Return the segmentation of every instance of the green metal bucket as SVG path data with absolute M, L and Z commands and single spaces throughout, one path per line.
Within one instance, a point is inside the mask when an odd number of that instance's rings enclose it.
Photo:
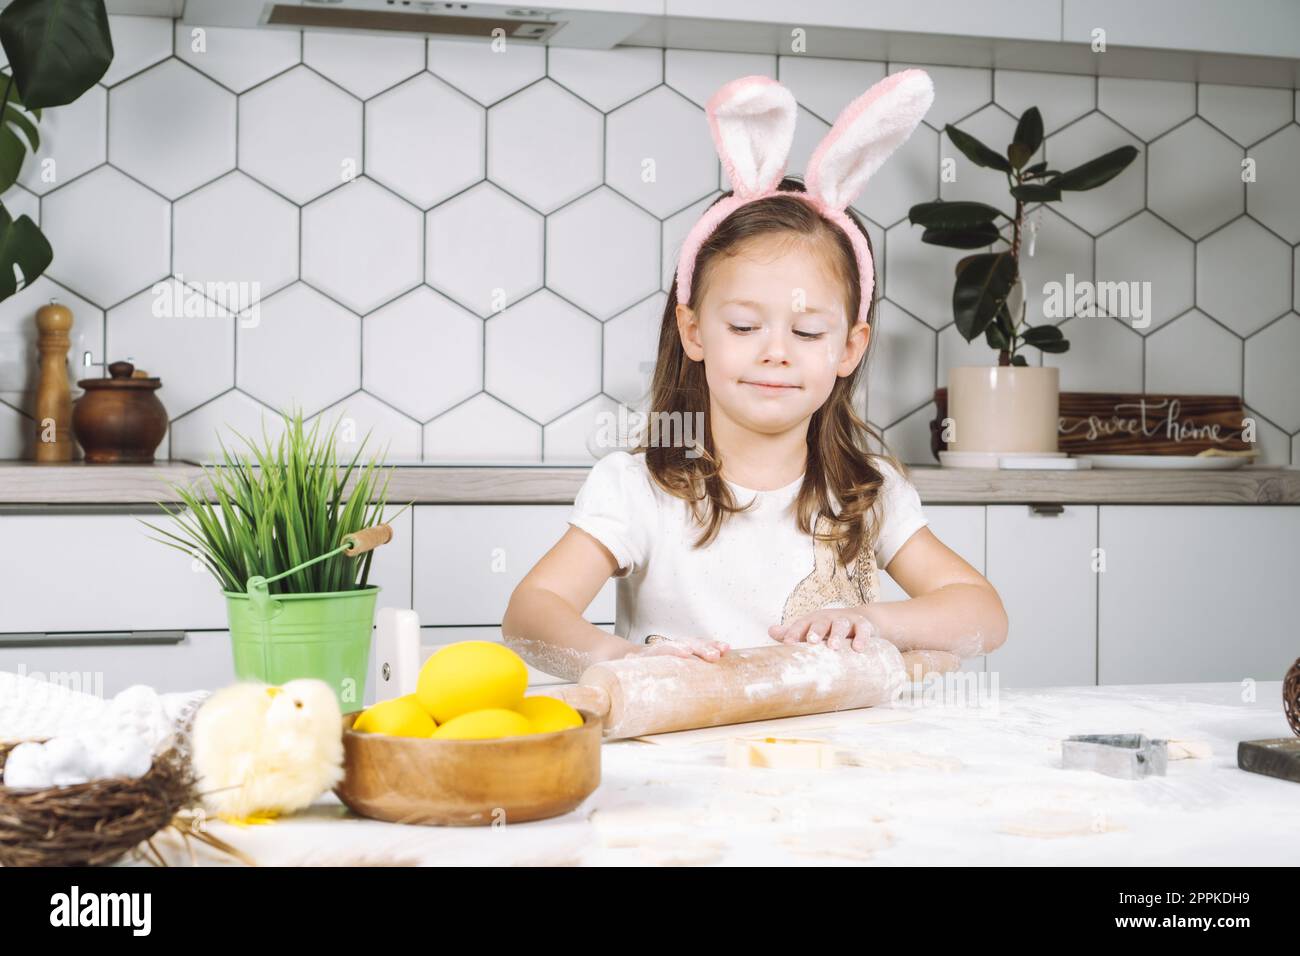
M 381 588 L 373 585 L 360 589 L 336 592 L 253 595 L 225 590 L 236 678 L 278 685 L 294 679 L 313 678 L 326 682 L 335 692 L 343 712 L 360 709 L 365 698 L 376 599 Z

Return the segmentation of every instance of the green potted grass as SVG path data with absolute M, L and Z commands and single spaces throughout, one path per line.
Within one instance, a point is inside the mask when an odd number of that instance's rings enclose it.
M 259 446 L 236 432 L 253 456 L 232 454 L 218 436 L 224 461 L 203 471 L 208 488 L 171 484 L 184 506 L 172 511 L 163 501 L 157 504 L 175 521 L 175 532 L 142 522 L 165 537 L 154 539 L 198 559 L 218 580 L 226 599 L 236 678 L 278 684 L 297 678 L 318 678 L 332 686 L 345 712 L 360 705 L 364 695 L 378 586 L 367 584 L 373 549 L 390 535 L 384 515 L 392 469 L 382 476 L 377 456 L 358 468 L 369 432 L 348 465 L 340 469 L 337 448 L 338 419 L 327 435 L 320 435 L 320 420 L 305 432 L 301 412 L 284 416 L 285 428 L 277 442 L 265 436 Z

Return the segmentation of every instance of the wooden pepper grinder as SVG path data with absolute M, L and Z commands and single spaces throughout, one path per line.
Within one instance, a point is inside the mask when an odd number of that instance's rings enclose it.
M 73 317 L 70 310 L 51 299 L 49 304 L 37 309 L 35 317 L 38 333 L 39 374 L 36 395 L 34 460 L 38 462 L 66 462 L 74 459 L 76 447 L 71 428 L 72 408 L 67 363 Z

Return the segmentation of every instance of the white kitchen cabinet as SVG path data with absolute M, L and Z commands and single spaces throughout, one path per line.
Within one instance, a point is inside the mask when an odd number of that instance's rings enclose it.
M 1289 506 L 1139 506 L 1101 505 L 1098 540 L 1107 564 L 1099 580 L 1099 683 L 1104 684 L 1161 683 L 1207 681 L 1280 680 L 1300 653 L 1296 609 L 1297 584 L 1300 580 L 1300 508 Z
M 0 639 L 0 670 L 49 681 L 66 688 L 111 697 L 133 684 L 146 684 L 161 692 L 180 692 L 223 687 L 235 681 L 230 636 L 225 630 L 182 633 L 177 640 L 159 644 L 167 635 L 143 634 L 133 638 L 123 635 L 113 639 L 129 643 L 105 643 L 86 638 L 71 647 L 47 643 L 36 646 L 13 646 Z
M 21 561 L 6 562 L 4 592 L 17 598 L 0 601 L 0 633 L 45 633 L 222 629 L 228 627 L 226 605 L 217 580 L 203 564 L 154 539 L 164 537 L 144 523 L 175 533 L 174 521 L 158 510 L 127 513 L 0 514 L 0 534 L 24 555 Z M 375 552 L 369 582 L 381 585 L 380 605 L 411 607 L 412 508 L 393 520 L 394 538 Z
M 573 508 L 569 505 L 429 505 L 415 508 L 413 605 L 423 625 L 454 626 L 499 626 L 514 588 L 540 558 L 558 542 L 568 528 L 567 519 Z M 596 624 L 615 621 L 614 581 L 611 577 L 583 615 Z
M 1015 39 L 1055 41 L 1060 39 L 1060 11 L 1056 5 L 1033 0 L 874 0 L 870 4 L 855 0 L 802 0 L 797 5 L 784 0 L 665 0 L 666 16 L 751 24 L 854 29 L 925 34 L 935 33 Z M 696 29 L 710 28 L 725 37 L 719 26 L 705 23 Z M 729 44 L 716 49 L 734 49 L 737 41 L 733 35 Z
M 1292 0 L 1238 0 L 1230 5 L 1219 0 L 1144 0 L 1140 4 L 1127 0 L 1062 0 L 1062 40 L 1067 43 L 1092 44 L 1095 30 L 1104 27 L 1108 44 L 1129 48 L 1146 47 L 1162 50 L 1194 50 L 1239 55 L 1294 58 L 1300 55 L 1300 6 Z
M 977 505 L 931 505 L 922 507 L 930 530 L 940 541 L 982 573 L 985 569 L 985 507 Z M 909 597 L 887 573 L 881 573 L 880 578 L 881 601 L 901 601 Z M 963 660 L 962 671 L 980 672 L 986 669 L 986 654 Z
M 987 578 L 1000 594 L 1009 619 L 1008 641 L 989 657 L 989 669 L 999 674 L 999 687 L 1085 686 L 1097 683 L 1097 634 L 1096 575 L 1093 570 L 1097 517 L 1097 506 L 1064 506 L 1057 512 L 1052 506 L 998 505 L 987 508 Z
M 5 597 L 0 603 L 0 633 L 215 629 L 227 627 L 225 603 L 215 578 L 200 562 L 153 539 L 162 536 L 141 522 L 171 531 L 173 522 L 166 514 L 156 511 L 133 513 L 0 514 L 0 532 L 14 559 L 5 561 L 3 586 Z
M 412 607 L 412 574 L 414 511 L 413 506 L 388 522 L 393 528 L 393 539 L 375 550 L 367 583 L 377 585 L 381 588 L 377 601 L 376 608 L 387 606 L 408 609 Z

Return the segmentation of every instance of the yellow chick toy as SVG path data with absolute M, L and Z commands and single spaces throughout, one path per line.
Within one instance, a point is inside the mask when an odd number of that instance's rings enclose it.
M 280 815 L 302 809 L 341 780 L 344 773 L 341 715 L 335 694 L 324 681 L 299 678 L 279 687 L 249 682 L 226 687 L 212 695 L 196 713 L 192 732 L 193 758 L 199 789 L 207 806 L 223 819 L 236 824 L 265 823 Z

